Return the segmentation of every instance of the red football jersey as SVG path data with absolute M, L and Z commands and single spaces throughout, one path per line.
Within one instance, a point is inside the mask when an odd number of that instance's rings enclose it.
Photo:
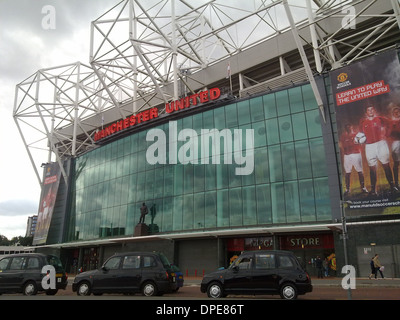
M 355 144 L 354 139 L 356 135 L 356 133 L 354 132 L 349 132 L 351 133 L 345 132 L 341 135 L 340 140 L 340 142 L 343 149 L 344 154 L 347 155 L 361 152 L 361 148 L 359 144 Z
M 395 119 L 397 120 L 392 119 L 390 120 L 389 133 L 389 137 L 393 140 L 400 140 L 400 119 Z
M 360 123 L 359 130 L 365 134 L 366 138 L 366 143 L 369 144 L 377 142 L 386 138 L 387 129 L 389 128 L 389 121 L 387 118 L 379 116 L 375 116 L 375 117 L 371 119 L 365 118 L 360 121 Z

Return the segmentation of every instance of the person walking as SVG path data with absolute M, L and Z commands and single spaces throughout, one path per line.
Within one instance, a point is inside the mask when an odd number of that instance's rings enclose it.
M 375 279 L 377 279 L 377 274 L 379 270 L 380 273 L 383 280 L 384 278 L 384 276 L 382 270 L 383 272 L 383 267 L 379 260 L 379 255 L 377 254 L 375 254 L 374 258 L 373 258 L 375 270 Z
M 375 276 L 376 278 L 376 270 L 374 261 L 374 257 L 372 257 L 370 261 L 371 274 L 369 275 L 369 279 L 372 279 L 370 278 Z
M 318 278 L 323 278 L 323 270 L 322 272 L 323 264 L 322 260 L 318 255 L 316 259 L 315 265 L 317 269 Z

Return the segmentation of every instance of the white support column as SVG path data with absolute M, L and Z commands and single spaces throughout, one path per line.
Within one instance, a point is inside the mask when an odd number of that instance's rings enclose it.
M 310 27 L 310 32 L 311 36 L 314 55 L 315 62 L 317 71 L 320 73 L 322 72 L 322 67 L 320 53 L 318 49 L 318 41 L 316 29 L 315 27 L 314 14 L 312 10 L 311 0 L 307 0 L 307 8 Z
M 173 70 L 173 80 L 174 96 L 174 100 L 178 100 L 179 96 L 178 85 L 178 72 L 177 55 L 177 51 L 176 30 L 177 30 L 176 23 L 175 4 L 175 0 L 171 0 L 171 16 L 172 22 L 171 20 L 172 30 L 171 32 L 172 36 L 172 48 Z
M 326 122 L 325 112 L 323 102 L 316 83 L 310 66 L 299 35 L 289 6 L 287 0 L 283 0 L 283 4 L 289 21 L 292 29 L 293 36 L 299 52 L 309 80 L 317 103 L 319 107 L 324 123 Z
M 395 17 L 396 17 L 399 28 L 400 30 L 400 9 L 399 0 L 391 0 L 392 5 Z
M 76 155 L 76 144 L 77 130 L 79 118 L 79 104 L 78 106 L 79 100 L 79 96 L 80 76 L 80 62 L 78 62 L 77 67 L 77 78 L 75 86 L 76 86 L 74 106 L 74 122 L 73 126 L 72 147 L 71 154 L 74 158 Z
M 137 66 L 138 68 L 137 60 L 137 56 L 134 46 L 133 48 L 133 107 L 132 105 L 133 111 L 133 115 L 134 113 L 135 115 L 138 110 L 137 104 L 138 92 L 138 87 L 137 83 L 138 79 L 138 71 Z M 130 39 L 137 39 L 137 21 L 136 17 L 133 16 L 133 0 L 130 0 L 129 7 L 129 29 L 130 27 L 129 35 Z

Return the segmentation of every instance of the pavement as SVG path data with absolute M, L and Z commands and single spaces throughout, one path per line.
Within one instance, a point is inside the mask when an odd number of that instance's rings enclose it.
M 356 287 L 380 287 L 385 288 L 389 287 L 394 288 L 400 288 L 400 278 L 384 278 L 370 279 L 367 277 L 357 277 L 356 280 Z M 343 278 L 335 277 L 326 277 L 322 279 L 315 277 L 311 277 L 312 285 L 315 287 L 338 287 L 342 288 L 342 282 Z M 202 281 L 202 277 L 195 277 L 188 276 L 184 277 L 185 286 L 192 285 L 200 285 L 201 281 Z

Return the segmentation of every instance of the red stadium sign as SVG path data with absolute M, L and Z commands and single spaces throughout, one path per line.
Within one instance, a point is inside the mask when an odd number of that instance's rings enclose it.
M 133 115 L 122 120 L 118 121 L 95 133 L 94 138 L 96 142 L 107 137 L 131 127 L 141 123 L 146 122 L 158 118 L 158 108 L 152 108 L 134 115 Z M 169 114 L 175 111 L 177 111 L 197 105 L 199 100 L 201 104 L 216 100 L 220 97 L 221 93 L 219 88 L 213 88 L 208 90 L 182 98 L 182 99 L 174 101 L 165 105 L 166 111 Z

